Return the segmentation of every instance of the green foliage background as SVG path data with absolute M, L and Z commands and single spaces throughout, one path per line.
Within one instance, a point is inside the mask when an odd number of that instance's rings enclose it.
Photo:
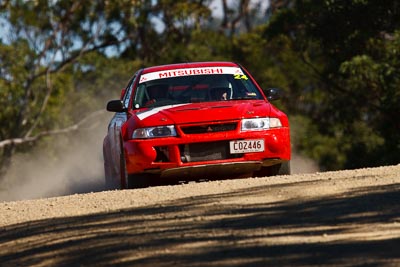
M 278 87 L 286 91 L 285 99 L 275 103 L 289 115 L 293 130 L 293 146 L 295 150 L 317 161 L 322 170 L 332 170 L 394 164 L 400 163 L 400 4 L 394 0 L 330 0 L 320 1 L 298 0 L 285 1 L 271 0 L 267 10 L 260 10 L 260 1 L 253 1 L 254 5 L 241 1 L 225 10 L 221 16 L 212 15 L 212 6 L 216 1 L 175 1 L 169 0 L 147 1 L 75 1 L 69 0 L 13 1 L 0 2 L 0 26 L 3 30 L 0 36 L 0 140 L 31 137 L 44 132 L 67 127 L 95 110 L 104 108 L 106 101 L 118 97 L 120 90 L 137 69 L 146 66 L 191 61 L 227 60 L 240 62 L 254 75 L 263 88 Z M 19 151 L 28 151 L 38 142 L 31 142 L 24 145 L 11 144 L 0 148 L 0 165 L 4 173 L 13 154 Z

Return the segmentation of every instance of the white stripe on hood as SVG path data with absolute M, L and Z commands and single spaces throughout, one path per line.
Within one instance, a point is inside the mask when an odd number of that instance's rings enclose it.
M 150 110 L 145 111 L 137 113 L 137 117 L 141 120 L 142 120 L 148 117 L 158 113 L 161 111 L 185 105 L 188 105 L 188 103 L 184 103 L 186 104 L 182 104 L 168 105 L 164 106 L 150 109 Z

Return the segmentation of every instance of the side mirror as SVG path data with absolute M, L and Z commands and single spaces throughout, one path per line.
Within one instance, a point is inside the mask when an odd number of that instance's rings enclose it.
M 265 95 L 266 94 L 268 101 L 272 101 L 276 100 L 281 99 L 283 95 L 283 91 L 281 89 L 277 88 L 271 88 L 264 90 Z
M 106 106 L 107 111 L 116 112 L 123 112 L 127 111 L 127 108 L 125 108 L 122 101 L 120 100 L 112 100 L 107 103 L 107 108 Z

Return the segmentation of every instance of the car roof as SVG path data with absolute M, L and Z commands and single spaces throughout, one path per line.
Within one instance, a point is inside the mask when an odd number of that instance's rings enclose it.
M 160 71 L 170 70 L 177 69 L 189 68 L 210 67 L 240 67 L 237 63 L 222 61 L 211 61 L 209 62 L 193 62 L 183 63 L 171 64 L 165 65 L 155 66 L 144 68 L 142 74 L 143 74 Z

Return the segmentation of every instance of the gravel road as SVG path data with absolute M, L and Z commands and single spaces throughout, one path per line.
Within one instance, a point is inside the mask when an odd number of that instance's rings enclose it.
M 255 266 L 400 266 L 400 165 L 376 168 L 283 176 L 204 182 L 130 190 L 89 193 L 22 201 L 0 202 L 0 266 Z

